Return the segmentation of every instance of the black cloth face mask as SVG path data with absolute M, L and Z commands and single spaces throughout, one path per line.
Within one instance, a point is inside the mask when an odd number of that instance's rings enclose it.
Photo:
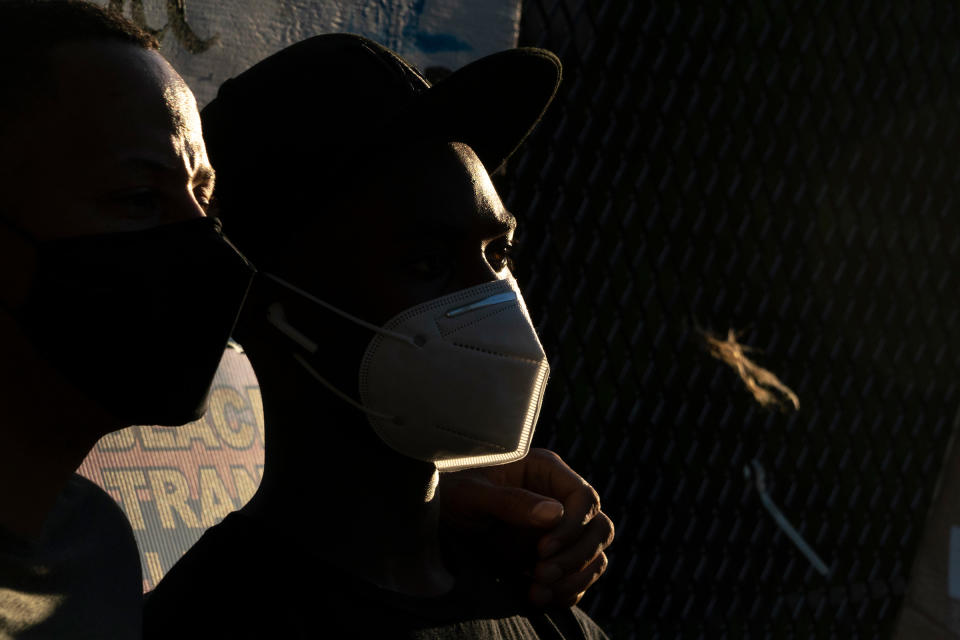
M 206 410 L 208 392 L 255 270 L 224 236 L 218 219 L 204 218 L 165 224 L 141 231 L 101 234 L 39 241 L 0 218 L 0 223 L 12 230 L 34 248 L 35 267 L 24 294 L 13 305 L 0 295 L 0 305 L 9 310 L 37 350 L 72 384 L 126 425 L 181 425 L 201 417 Z

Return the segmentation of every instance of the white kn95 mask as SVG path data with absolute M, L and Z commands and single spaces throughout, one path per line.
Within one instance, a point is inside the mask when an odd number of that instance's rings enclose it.
M 446 471 L 508 463 L 526 456 L 539 413 L 549 371 L 547 360 L 515 280 L 511 277 L 471 287 L 418 305 L 402 312 L 380 327 L 345 312 L 272 274 L 260 273 L 272 281 L 375 333 L 361 361 L 359 380 L 360 403 L 330 384 L 298 353 L 293 357 L 316 379 L 340 398 L 366 413 L 375 432 L 388 446 L 408 457 L 435 463 L 439 470 Z M 318 353 L 319 345 L 285 319 L 281 305 L 273 304 L 268 311 L 268 322 L 312 355 Z

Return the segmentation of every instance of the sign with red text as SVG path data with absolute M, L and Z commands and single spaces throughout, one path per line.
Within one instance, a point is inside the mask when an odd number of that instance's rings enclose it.
M 520 16 L 520 0 L 380 0 L 376 1 L 332 0 L 94 0 L 134 21 L 161 41 L 161 51 L 192 88 L 201 107 L 212 99 L 221 83 L 289 44 L 321 33 L 346 32 L 362 34 L 391 48 L 422 69 L 440 67 L 452 70 L 488 54 L 516 46 Z M 108 491 L 124 509 L 137 537 L 143 563 L 145 589 L 153 588 L 164 574 L 200 536 L 203 531 L 246 502 L 258 486 L 263 468 L 264 426 L 260 393 L 252 370 L 242 353 L 228 350 L 214 383 L 207 415 L 200 421 L 175 429 L 144 426 L 133 427 L 103 438 L 78 471 Z
M 140 548 L 143 565 L 145 589 L 151 589 L 205 530 L 248 501 L 256 490 L 262 475 L 265 435 L 260 391 L 251 367 L 242 352 L 227 349 L 211 391 L 208 410 L 203 419 L 180 427 L 135 426 L 104 436 L 77 471 L 100 485 L 121 505 L 129 520 Z

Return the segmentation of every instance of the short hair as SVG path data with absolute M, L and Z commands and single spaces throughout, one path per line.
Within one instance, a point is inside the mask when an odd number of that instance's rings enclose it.
M 154 37 L 116 12 L 83 0 L 0 0 L 0 123 L 0 133 L 41 98 L 50 75 L 49 54 L 51 50 L 63 44 L 86 41 L 112 41 L 130 44 L 155 51 L 160 46 Z

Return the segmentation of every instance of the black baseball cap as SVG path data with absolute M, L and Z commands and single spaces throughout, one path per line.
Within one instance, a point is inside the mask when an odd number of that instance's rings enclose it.
M 261 245 L 279 228 L 299 227 L 298 217 L 320 215 L 325 195 L 336 198 L 360 160 L 377 149 L 394 149 L 404 144 L 431 139 L 468 144 L 490 173 L 500 168 L 537 124 L 556 92 L 561 76 L 561 63 L 552 52 L 535 48 L 517 48 L 489 55 L 455 71 L 434 85 L 393 51 L 365 37 L 351 34 L 324 34 L 291 45 L 222 84 L 215 99 L 202 110 L 203 133 L 211 161 L 217 172 L 216 196 L 224 206 L 225 232 L 259 263 L 254 244 Z M 289 211 L 290 207 L 274 207 L 278 193 L 290 188 L 312 193 L 310 211 Z M 236 212 L 257 207 L 256 215 L 233 217 Z

